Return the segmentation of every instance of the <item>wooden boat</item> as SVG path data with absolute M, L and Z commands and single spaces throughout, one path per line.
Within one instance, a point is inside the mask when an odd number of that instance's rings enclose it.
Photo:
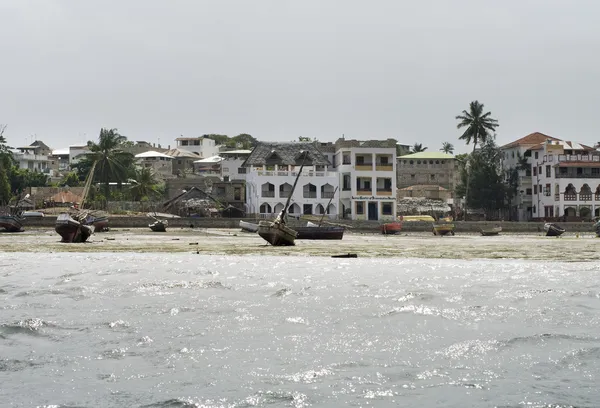
M 24 232 L 23 224 L 24 218 L 19 214 L 11 214 L 7 213 L 7 214 L 0 215 L 0 228 L 3 228 L 7 232 Z
M 67 213 L 62 213 L 57 218 L 55 228 L 56 231 L 62 238 L 61 242 L 74 243 L 79 243 L 84 242 L 94 233 L 94 227 L 90 225 L 85 225 Z
M 94 231 L 97 232 L 103 231 L 107 231 L 109 230 L 108 225 L 109 221 L 107 216 L 100 216 L 92 214 L 88 214 L 88 215 L 84 221 L 85 226 L 86 225 L 90 225 L 94 226 Z
M 556 224 L 552 223 L 545 223 L 544 226 L 544 231 L 546 232 L 546 236 L 558 236 L 562 235 L 565 231 L 565 229 L 560 227 Z
M 274 246 L 291 246 L 295 245 L 295 240 L 298 234 L 295 230 L 290 228 L 286 225 L 287 215 L 287 210 L 290 204 L 291 198 L 303 169 L 307 155 L 305 152 L 303 160 L 291 190 L 288 196 L 286 203 L 280 213 L 274 221 L 260 221 L 258 225 L 258 235 Z
M 62 213 L 57 217 L 55 225 L 55 231 L 62 237 L 61 242 L 70 243 L 75 243 L 86 242 L 88 239 L 95 231 L 95 226 L 89 224 L 96 218 L 88 212 L 83 211 L 84 204 L 91 185 L 95 168 L 97 162 L 94 162 L 86 179 L 81 199 L 81 204 L 79 209 L 72 209 L 73 214 L 66 213 Z
M 152 231 L 157 232 L 166 232 L 166 228 L 168 225 L 168 221 L 166 220 L 162 220 L 156 219 L 154 223 L 149 224 L 149 227 Z
M 294 228 L 298 234 L 296 239 L 319 240 L 342 240 L 345 228 L 341 226 L 322 226 L 315 224 L 311 222 L 307 222 L 307 226 L 299 227 L 294 227 Z
M 331 258 L 357 258 L 357 254 L 355 253 L 346 253 L 348 254 L 332 255 Z
M 440 218 L 437 222 L 433 223 L 432 231 L 434 235 L 438 235 L 443 236 L 450 234 L 451 235 L 455 235 L 455 225 L 452 221 L 452 218 Z
M 481 231 L 481 235 L 484 236 L 490 236 L 497 235 L 502 231 L 502 227 L 498 226 L 494 227 L 488 228 L 482 228 Z
M 258 224 L 244 221 L 240 219 L 239 224 L 239 225 L 242 231 L 248 232 L 255 233 L 258 231 Z
M 380 226 L 381 232 L 382 234 L 387 235 L 399 234 L 402 228 L 402 222 L 392 222 L 390 223 L 385 223 Z

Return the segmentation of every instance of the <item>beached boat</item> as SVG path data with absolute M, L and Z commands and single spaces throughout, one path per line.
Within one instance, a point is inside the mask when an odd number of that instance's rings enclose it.
M 152 231 L 157 232 L 166 232 L 166 228 L 168 225 L 168 221 L 166 220 L 162 220 L 156 219 L 153 223 L 149 224 L 149 227 Z
M 432 231 L 434 235 L 438 235 L 442 236 L 449 235 L 455 235 L 455 225 L 451 216 L 446 218 L 442 218 L 437 221 L 433 225 Z
M 402 228 L 402 222 L 393 222 L 389 223 L 385 223 L 380 226 L 381 233 L 385 235 L 391 235 L 400 233 L 400 232 Z
M 483 228 L 480 230 L 482 236 L 492 236 L 497 235 L 502 231 L 502 227 L 498 226 L 494 227 L 488 228 Z
M 94 232 L 108 231 L 109 229 L 108 225 L 109 221 L 107 216 L 103 215 L 101 216 L 93 214 L 88 214 L 83 222 L 85 225 L 89 225 L 94 226 Z
M 544 226 L 544 231 L 546 232 L 546 236 L 558 236 L 562 235 L 565 231 L 565 229 L 553 223 L 545 223 Z
M 313 223 L 309 221 L 306 226 L 300 227 L 294 227 L 294 229 L 298 234 L 296 239 L 301 240 L 301 239 L 314 240 L 342 240 L 345 228 L 341 226 L 322 226 Z
M 600 237 L 600 218 L 596 219 L 595 218 L 596 222 L 593 225 L 593 230 L 595 231 L 596 237 Z
M 239 224 L 239 225 L 242 231 L 248 232 L 255 233 L 258 231 L 258 224 L 244 221 L 240 219 Z
M 281 211 L 274 221 L 260 221 L 258 225 L 258 235 L 274 246 L 291 246 L 295 245 L 295 240 L 298 234 L 294 229 L 290 228 L 286 225 L 287 219 L 287 211 L 298 181 L 301 175 L 307 155 L 306 151 L 303 160 L 285 204 Z
M 19 214 L 13 214 L 8 213 L 0 215 L 0 229 L 4 229 L 7 232 L 24 232 L 23 224 L 24 218 Z
M 69 213 L 62 213 L 57 218 L 55 226 L 55 230 L 62 238 L 61 242 L 72 243 L 79 243 L 84 242 L 94 233 L 94 226 L 82 224 L 79 220 L 73 218 Z

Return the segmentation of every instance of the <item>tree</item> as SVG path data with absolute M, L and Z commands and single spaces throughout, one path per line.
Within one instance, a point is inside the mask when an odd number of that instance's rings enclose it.
M 456 119 L 460 121 L 457 126 L 457 129 L 466 128 L 464 132 L 458 139 L 465 141 L 467 145 L 473 142 L 473 152 L 472 156 L 474 156 L 475 150 L 478 143 L 485 143 L 486 141 L 499 125 L 497 120 L 491 117 L 491 112 L 483 113 L 484 104 L 480 103 L 476 100 L 470 103 L 468 112 L 464 109 L 461 115 L 457 115 Z M 470 179 L 467 174 L 467 183 L 465 193 L 465 202 L 469 202 L 469 184 Z M 467 216 L 467 210 L 465 207 L 464 216 L 465 221 Z M 466 168 L 468 174 L 469 166 L 468 162 Z M 474 157 L 469 157 L 470 162 Z
M 156 179 L 152 168 L 146 167 L 134 170 L 134 179 L 129 179 L 131 186 L 129 190 L 134 200 L 139 201 L 144 198 L 149 199 L 152 195 L 157 196 L 162 194 L 162 190 L 160 185 Z
M 79 186 L 80 182 L 80 180 L 78 175 L 76 171 L 71 171 L 63 176 L 63 177 L 59 184 L 62 187 L 66 186 L 73 187 Z
M 230 139 L 227 135 L 217 134 L 206 134 L 201 137 L 203 137 L 211 139 L 215 141 L 215 145 L 226 145 L 227 143 Z
M 258 140 L 249 134 L 242 133 L 232 138 L 232 139 L 236 144 L 237 145 L 241 145 L 241 148 L 244 149 L 250 150 L 254 148 L 258 144 Z
M 299 142 L 311 142 L 311 141 L 310 137 L 303 136 L 299 136 L 298 139 Z
M 90 151 L 83 160 L 85 166 L 90 163 L 96 163 L 94 179 L 103 183 L 104 187 L 103 195 L 108 200 L 110 196 L 109 191 L 109 183 L 112 181 L 120 184 L 127 180 L 128 173 L 134 161 L 134 156 L 130 153 L 123 150 L 125 146 L 126 138 L 118 133 L 116 129 L 108 129 L 102 128 L 99 135 L 98 144 L 88 140 L 87 146 Z
M 427 147 L 423 147 L 421 143 L 415 143 L 412 148 L 412 153 L 414 153 L 423 152 L 427 150 Z
M 7 205 L 11 198 L 11 186 L 9 182 L 10 173 L 13 161 L 12 158 L 12 154 L 8 148 L 4 136 L 4 132 L 7 126 L 0 124 L 0 205 Z
M 454 145 L 449 142 L 443 142 L 442 144 L 442 148 L 439 150 L 441 151 L 448 154 L 453 154 L 454 152 Z

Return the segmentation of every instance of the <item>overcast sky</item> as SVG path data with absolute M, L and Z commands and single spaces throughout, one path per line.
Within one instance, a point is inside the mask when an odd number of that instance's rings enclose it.
M 175 137 L 219 133 L 233 136 L 246 132 L 263 141 L 290 141 L 305 136 L 333 142 L 344 133 L 347 139 L 395 139 L 406 144 L 422 143 L 431 150 L 439 150 L 443 141 L 454 143 L 457 152 L 471 151 L 459 138 L 455 117 L 476 98 L 499 120 L 498 143 L 503 144 L 537 130 L 559 138 L 592 144 L 600 139 L 596 114 L 600 108 L 600 1 L 592 0 L 300 0 L 163 0 L 0 0 L 0 122 L 8 125 L 5 135 L 13 147 L 39 139 L 55 149 L 97 138 L 100 127 L 116 128 L 130 139 L 173 145 Z

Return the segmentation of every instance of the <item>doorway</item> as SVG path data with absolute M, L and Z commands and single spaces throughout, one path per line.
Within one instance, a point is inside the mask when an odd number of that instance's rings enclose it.
M 378 220 L 378 203 L 376 202 L 369 202 L 368 205 L 368 220 Z

